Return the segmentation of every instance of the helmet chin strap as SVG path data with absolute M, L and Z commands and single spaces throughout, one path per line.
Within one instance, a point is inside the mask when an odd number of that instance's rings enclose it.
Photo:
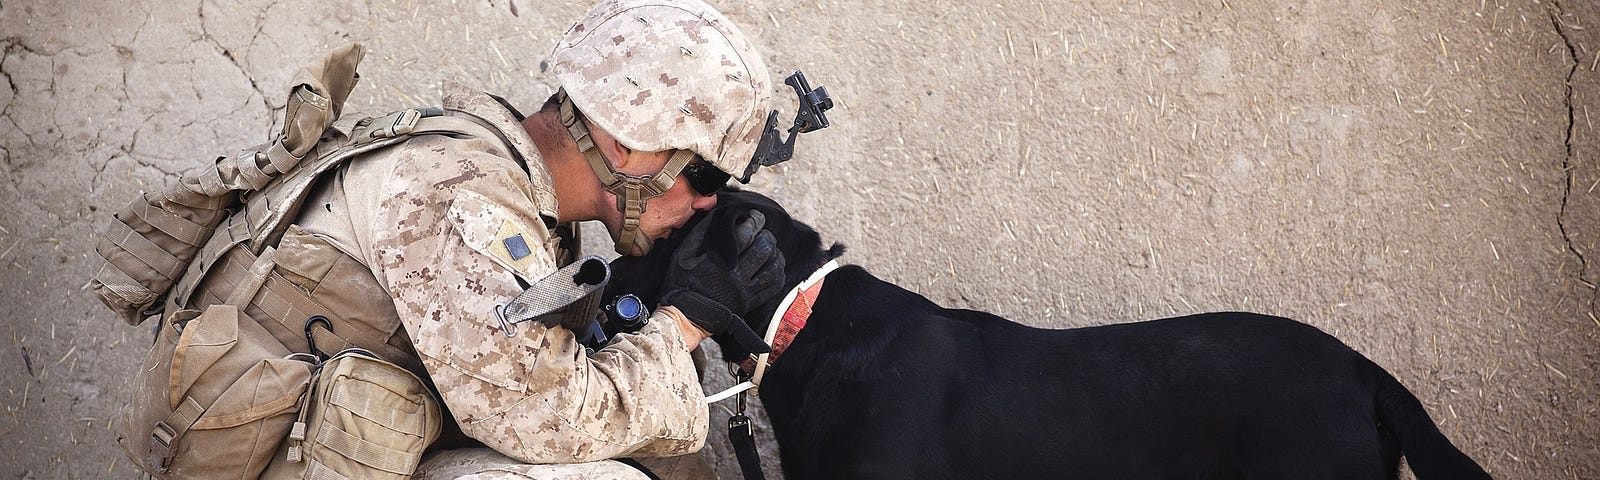
M 635 247 L 639 247 L 640 255 L 648 253 L 654 242 L 642 231 L 641 218 L 650 199 L 663 195 L 674 185 L 678 174 L 694 159 L 695 153 L 688 150 L 679 150 L 675 152 L 665 166 L 656 175 L 633 175 L 617 172 L 612 164 L 595 144 L 585 123 L 569 97 L 563 91 L 559 91 L 561 121 L 573 138 L 603 187 L 617 197 L 617 208 L 623 215 L 622 229 L 615 244 L 615 250 L 622 255 L 630 255 Z

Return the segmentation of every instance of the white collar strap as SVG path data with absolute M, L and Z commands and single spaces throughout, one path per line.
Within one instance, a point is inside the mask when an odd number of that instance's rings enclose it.
M 834 259 L 825 264 L 806 279 L 787 292 L 770 319 L 763 339 L 768 345 L 772 344 L 784 316 L 800 294 L 821 280 L 834 270 L 840 267 L 838 260 Z M 757 392 L 760 383 L 763 378 L 771 352 L 756 356 L 754 373 L 750 380 L 742 382 L 720 392 L 706 397 L 707 404 L 711 404 L 731 397 L 736 394 L 749 390 L 753 393 Z

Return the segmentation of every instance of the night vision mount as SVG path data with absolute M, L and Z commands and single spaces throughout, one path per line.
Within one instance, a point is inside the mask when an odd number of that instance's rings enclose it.
M 834 102 L 823 87 L 811 88 L 802 72 L 798 71 L 786 78 L 785 83 L 793 88 L 798 96 L 799 108 L 793 124 L 788 130 L 787 140 L 780 140 L 781 134 L 777 128 L 778 120 L 778 111 L 774 110 L 770 113 L 757 148 L 740 181 L 746 184 L 758 168 L 764 166 L 772 166 L 788 160 L 792 157 L 796 134 L 827 128 L 830 124 L 824 112 L 834 107 Z

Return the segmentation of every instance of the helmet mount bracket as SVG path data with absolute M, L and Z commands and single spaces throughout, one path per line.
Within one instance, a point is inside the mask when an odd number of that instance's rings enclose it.
M 835 105 L 824 87 L 811 88 L 802 71 L 797 71 L 785 79 L 785 83 L 794 89 L 799 101 L 798 110 L 793 124 L 788 130 L 787 138 L 780 140 L 782 133 L 777 129 L 778 113 L 775 109 L 769 114 L 756 150 L 739 181 L 747 184 L 750 178 L 759 167 L 776 165 L 792 158 L 794 145 L 797 135 L 825 128 L 831 124 L 824 113 Z

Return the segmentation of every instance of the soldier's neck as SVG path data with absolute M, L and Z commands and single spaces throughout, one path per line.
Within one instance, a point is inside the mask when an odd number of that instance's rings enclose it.
M 612 209 L 604 192 L 581 153 L 577 151 L 576 144 L 560 121 L 558 110 L 544 109 L 524 119 L 522 125 L 532 140 L 552 178 L 557 200 L 558 222 L 564 224 L 577 221 L 599 220 L 603 214 Z

